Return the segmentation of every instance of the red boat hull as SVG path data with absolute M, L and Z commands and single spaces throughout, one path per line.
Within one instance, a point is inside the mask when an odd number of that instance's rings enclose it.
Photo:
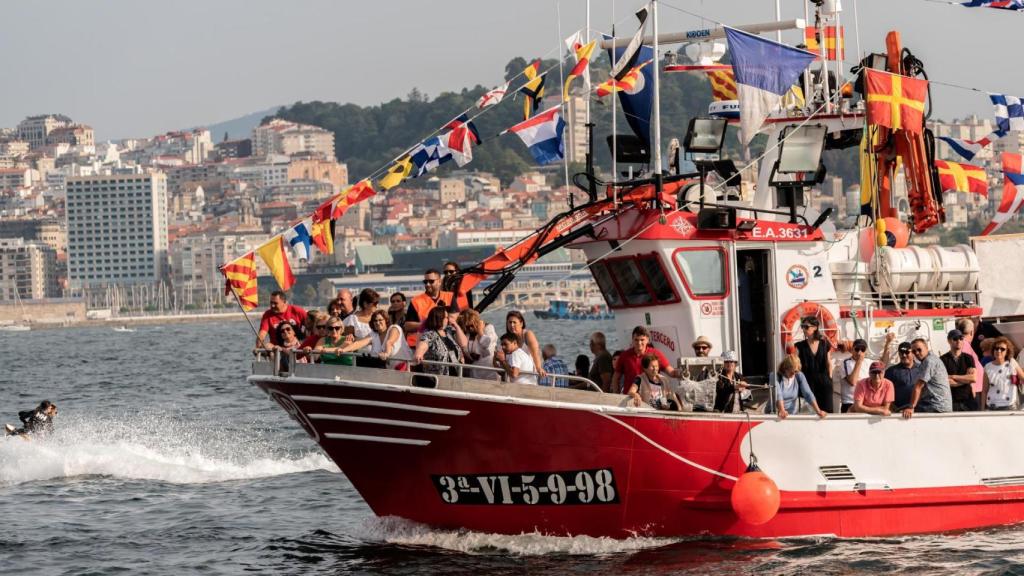
M 287 410 L 328 453 L 378 516 L 397 516 L 436 527 L 512 534 L 537 531 L 552 535 L 631 536 L 731 535 L 749 537 L 778 537 L 803 535 L 872 536 L 948 531 L 1016 523 L 1024 520 L 1024 486 L 965 485 L 917 488 L 781 491 L 781 507 L 773 519 L 762 525 L 746 524 L 733 511 L 729 502 L 734 479 L 747 468 L 743 449 L 748 432 L 768 422 L 706 416 L 668 418 L 611 410 L 607 407 L 534 402 L 386 385 L 319 383 L 292 378 L 252 377 L 253 381 Z M 774 469 L 762 466 L 770 477 Z

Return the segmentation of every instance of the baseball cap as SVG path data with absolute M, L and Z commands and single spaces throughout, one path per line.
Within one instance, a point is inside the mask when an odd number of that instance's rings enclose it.
M 853 349 L 861 348 L 866 350 L 869 344 L 863 339 L 855 339 L 852 344 Z
M 869 369 L 869 373 L 880 373 L 884 372 L 885 367 L 882 362 L 876 361 L 871 364 Z
M 910 342 L 903 342 L 898 345 L 898 351 L 903 352 L 907 352 L 911 351 L 912 346 Z
M 948 332 L 947 338 L 950 340 L 955 340 L 962 339 L 964 335 L 959 329 L 953 329 Z

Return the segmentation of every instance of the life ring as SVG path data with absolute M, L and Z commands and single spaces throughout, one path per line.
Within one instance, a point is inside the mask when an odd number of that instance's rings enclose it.
M 815 302 L 804 302 L 790 309 L 783 317 L 781 324 L 781 335 L 782 345 L 787 354 L 792 354 L 795 349 L 793 345 L 793 330 L 803 317 L 814 316 L 820 319 L 819 329 L 825 338 L 829 341 L 833 348 L 837 347 L 838 337 L 838 326 L 835 319 L 827 308 Z

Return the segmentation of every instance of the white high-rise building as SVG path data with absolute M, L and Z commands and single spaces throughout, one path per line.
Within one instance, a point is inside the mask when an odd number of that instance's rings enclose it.
M 165 275 L 168 241 L 166 177 L 161 173 L 146 174 L 124 174 L 67 178 L 67 198 L 66 202 L 69 282 L 72 289 L 111 284 L 152 283 L 162 280 Z

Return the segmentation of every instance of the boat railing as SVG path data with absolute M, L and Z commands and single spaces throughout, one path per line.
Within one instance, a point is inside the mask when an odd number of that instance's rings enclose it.
M 509 382 L 507 372 L 501 368 L 447 362 L 424 360 L 419 363 L 406 359 L 392 358 L 381 360 L 373 356 L 349 352 L 350 353 L 331 353 L 332 356 L 340 358 L 351 358 L 351 366 L 358 366 L 361 358 L 384 362 L 387 367 L 393 369 L 405 364 L 412 366 L 431 366 L 439 368 L 438 373 L 426 371 L 414 371 L 415 375 L 420 381 L 432 379 L 434 383 L 433 387 L 437 387 L 437 377 L 440 372 L 447 372 L 445 375 L 461 379 L 469 377 L 464 374 L 466 370 L 473 372 L 482 371 L 493 372 L 504 382 Z M 321 354 L 320 352 L 295 349 L 285 350 L 283 355 L 281 349 L 255 348 L 253 352 L 257 362 L 269 362 L 273 364 L 273 373 L 277 376 L 287 376 L 294 373 L 293 367 L 307 359 L 315 361 Z M 578 383 L 579 387 L 571 386 L 567 388 L 582 389 L 602 393 L 604 392 L 597 384 L 585 377 L 565 374 L 543 376 L 551 380 L 551 385 L 541 385 L 554 387 L 555 379 Z M 534 376 L 539 379 L 543 377 L 537 372 L 521 371 L 520 375 Z

